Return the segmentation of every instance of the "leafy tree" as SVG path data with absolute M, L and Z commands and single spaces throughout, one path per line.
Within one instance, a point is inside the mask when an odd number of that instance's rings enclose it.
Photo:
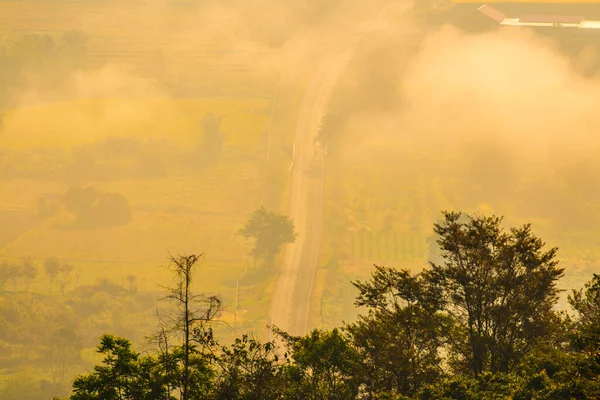
M 355 377 L 355 368 L 359 359 L 357 353 L 347 338 L 336 328 L 331 331 L 323 331 L 315 330 L 303 337 L 294 337 L 280 331 L 276 331 L 282 337 L 291 353 L 292 362 L 287 365 L 285 370 L 287 385 L 285 398 L 291 400 L 295 399 L 334 400 L 353 399 L 358 396 L 360 383 Z
M 585 285 L 585 289 L 577 290 L 573 290 L 571 295 L 569 295 L 568 300 L 571 307 L 577 312 L 576 330 L 573 339 L 573 344 L 576 349 L 583 351 L 593 357 L 600 367 L 600 274 L 594 274 L 592 280 Z
M 600 275 L 594 274 L 592 280 L 585 285 L 585 289 L 577 290 L 573 290 L 571 295 L 567 298 L 570 304 L 577 314 L 571 341 L 572 348 L 580 354 L 579 364 L 577 370 L 579 371 L 580 379 L 585 381 L 587 385 L 585 389 L 588 398 L 600 397 Z
M 30 283 L 37 277 L 38 271 L 31 256 L 23 257 L 19 266 L 19 275 L 22 277 L 26 292 L 27 290 L 28 292 Z
M 502 218 L 496 217 L 465 216 L 460 213 L 445 212 L 444 221 L 434 224 L 443 263 L 431 263 L 431 269 L 423 274 L 430 287 L 429 292 L 438 294 L 438 298 L 442 300 L 444 312 L 453 319 L 457 329 L 449 331 L 448 337 L 455 367 L 465 367 L 476 377 L 485 372 L 509 372 L 518 364 L 520 359 L 540 342 L 548 339 L 555 316 L 553 309 L 559 291 L 556 287 L 556 282 L 563 274 L 563 269 L 557 267 L 556 248 L 544 250 L 545 243 L 533 234 L 529 225 L 504 231 L 501 226 Z
M 294 225 L 292 220 L 285 216 L 261 207 L 254 212 L 246 222 L 243 228 L 237 232 L 245 238 L 250 238 L 254 239 L 254 247 L 251 253 L 255 263 L 259 260 L 264 260 L 267 265 L 272 265 L 275 257 L 281 250 L 282 246 L 287 243 L 293 243 L 298 235 L 294 231 Z
M 361 360 L 358 373 L 365 384 L 365 391 L 370 394 L 383 393 L 413 395 L 425 384 L 436 381 L 442 374 L 439 350 L 443 345 L 442 337 L 443 329 L 449 322 L 440 312 L 442 304 L 435 294 L 427 292 L 428 288 L 422 276 L 413 276 L 407 271 L 377 266 L 368 282 L 353 282 L 354 286 L 360 291 L 354 305 L 368 308 L 368 314 L 359 316 L 357 321 L 346 328 Z
M 261 400 L 280 399 L 283 393 L 284 383 L 282 378 L 283 368 L 282 359 L 278 356 L 275 342 L 262 343 L 248 335 L 244 335 L 240 338 L 237 338 L 230 347 L 222 347 L 221 352 L 215 359 L 219 369 L 217 375 L 213 399 L 218 400 Z
M 332 153 L 332 145 L 336 143 L 341 135 L 343 135 L 346 127 L 346 122 L 343 117 L 337 114 L 327 114 L 322 119 L 321 125 L 315 138 L 315 142 L 320 144 L 328 153 Z
M 59 274 L 61 270 L 60 262 L 57 257 L 49 257 L 45 260 L 44 265 L 45 271 L 49 281 L 49 293 L 53 292 L 52 291 L 52 286 Z
M 128 223 L 131 218 L 131 211 L 127 199 L 120 194 L 114 193 L 108 193 L 89 186 L 84 187 L 76 186 L 72 186 L 66 192 L 64 198 L 67 210 L 76 215 L 77 219 L 76 224 L 82 228 L 101 228 L 122 225 Z
M 137 374 L 139 354 L 132 351 L 130 342 L 126 339 L 103 334 L 97 351 L 105 356 L 103 360 L 103 365 L 94 367 L 94 373 L 87 375 L 79 376 L 74 380 L 71 400 L 88 400 L 93 399 L 116 400 L 132 400 L 145 398 L 139 395 L 139 378 Z

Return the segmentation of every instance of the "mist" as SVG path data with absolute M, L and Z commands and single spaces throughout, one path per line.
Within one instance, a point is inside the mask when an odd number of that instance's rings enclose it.
M 297 335 L 354 322 L 362 310 L 352 304 L 358 293 L 351 282 L 369 277 L 375 264 L 420 272 L 440 256 L 432 229 L 444 210 L 459 210 L 476 215 L 502 215 L 506 227 L 527 223 L 550 245 L 559 247 L 558 256 L 566 272 L 560 288 L 580 288 L 600 266 L 597 238 L 600 214 L 599 116 L 595 100 L 600 93 L 595 44 L 576 51 L 527 29 L 500 29 L 470 35 L 451 25 L 429 26 L 404 2 L 339 0 L 333 1 L 154 1 L 141 3 L 95 2 L 54 3 L 7 1 L 0 6 L 0 348 L 0 399 L 69 396 L 73 379 L 101 361 L 94 348 L 103 333 L 125 336 L 137 347 L 152 348 L 149 340 L 178 304 L 161 302 L 175 275 L 167 267 L 183 255 L 200 254 L 192 291 L 220 299 L 215 335 L 227 341 L 246 333 L 271 341 L 270 324 Z M 59 337 L 72 337 L 72 353 L 62 355 Z M 262 237 L 271 222 L 279 231 Z M 568 308 L 565 295 L 556 308 Z

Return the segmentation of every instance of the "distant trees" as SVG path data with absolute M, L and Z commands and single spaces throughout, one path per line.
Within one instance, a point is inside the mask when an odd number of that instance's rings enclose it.
M 0 264 L 0 289 L 4 288 L 6 284 L 10 282 L 13 287 L 15 287 L 20 283 L 23 290 L 28 291 L 30 283 L 38 276 L 38 270 L 35 265 L 34 260 L 29 256 L 25 256 L 19 262 L 15 263 L 4 261 Z
M 533 234 L 529 225 L 504 230 L 499 217 L 470 216 L 459 213 L 444 213 L 444 220 L 434 225 L 440 256 L 439 260 L 420 273 L 377 266 L 368 280 L 353 282 L 358 291 L 355 305 L 367 310 L 356 322 L 328 331 L 316 330 L 304 336 L 295 337 L 274 328 L 280 340 L 264 343 L 246 334 L 229 346 L 221 346 L 211 327 L 220 309 L 220 300 L 210 296 L 195 296 L 191 290 L 194 272 L 201 259 L 199 255 L 171 257 L 176 284 L 167 293 L 177 310 L 166 317 L 155 338 L 159 348 L 155 354 L 144 357 L 133 351 L 127 339 L 103 336 L 99 351 L 106 355 L 103 365 L 95 367 L 94 372 L 75 379 L 73 399 L 166 399 L 176 392 L 181 399 L 248 400 L 310 399 L 345 400 L 368 399 L 420 400 L 541 399 L 600 398 L 600 338 L 600 276 L 595 275 L 585 288 L 572 293 L 568 300 L 576 313 L 574 321 L 553 310 L 557 295 L 556 281 L 564 274 L 556 260 L 556 248 L 546 249 L 545 244 Z
M 340 137 L 344 134 L 346 127 L 346 121 L 343 115 L 335 113 L 332 114 L 328 114 L 323 117 L 317 134 L 314 140 L 322 146 L 326 150 L 328 154 L 331 154 L 333 144 L 338 141 Z
M 18 90 L 10 90 L 28 85 L 28 87 L 33 86 L 40 91 L 53 90 L 67 79 L 74 70 L 83 67 L 86 57 L 88 37 L 85 33 L 78 31 L 70 31 L 57 38 L 47 35 L 32 35 L 20 36 L 6 47 L 0 49 L 0 68 L 3 72 L 0 76 L 0 106 L 9 107 L 14 101 L 13 93 L 18 93 Z
M 288 217 L 269 210 L 263 207 L 261 207 L 252 214 L 243 227 L 237 233 L 244 237 L 254 239 L 254 246 L 251 254 L 255 263 L 260 260 L 264 261 L 266 265 L 272 265 L 275 257 L 280 251 L 283 245 L 287 243 L 293 243 L 297 236 L 294 230 L 294 225 L 292 220 Z
M 44 265 L 45 271 L 48 278 L 49 284 L 49 293 L 52 293 L 52 288 L 54 283 L 58 282 L 61 292 L 64 292 L 70 280 L 72 271 L 73 271 L 73 266 L 67 263 L 62 262 L 56 257 L 49 257 L 45 260 Z
M 109 193 L 90 186 L 73 186 L 68 189 L 64 196 L 64 200 L 66 209 L 77 216 L 76 224 L 78 227 L 92 229 L 109 227 L 127 224 L 131 218 L 131 212 L 129 204 L 127 200 L 123 195 L 115 193 Z
M 70 329 L 62 327 L 57 329 L 52 335 L 50 339 L 50 345 L 48 351 L 48 360 L 53 383 L 63 383 L 70 368 L 81 361 L 80 353 L 83 347 L 82 340 L 76 332 Z

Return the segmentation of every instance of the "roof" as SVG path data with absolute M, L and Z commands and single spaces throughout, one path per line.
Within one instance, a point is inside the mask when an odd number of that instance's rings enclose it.
M 485 4 L 477 9 L 477 11 L 494 20 L 500 23 L 501 22 L 505 19 L 506 19 L 506 15 L 493 7 L 489 5 Z
M 525 23 L 554 23 L 579 24 L 584 21 L 584 18 L 580 16 L 556 15 L 528 15 L 519 18 L 519 21 Z
M 543 28 L 552 28 L 556 29 L 565 28 L 576 28 L 584 30 L 600 30 L 600 20 L 586 20 L 583 16 L 573 15 L 549 14 L 537 14 L 525 15 L 518 17 L 508 17 L 503 12 L 488 4 L 484 4 L 475 10 L 471 10 L 455 20 L 455 23 L 464 29 L 474 31 L 478 31 L 492 28 L 495 26 L 513 26 Z

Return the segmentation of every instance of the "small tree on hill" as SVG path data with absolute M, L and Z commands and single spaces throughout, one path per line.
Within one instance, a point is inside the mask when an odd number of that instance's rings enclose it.
M 281 250 L 282 246 L 287 243 L 293 243 L 298 235 L 294 230 L 294 226 L 293 222 L 289 217 L 261 207 L 254 212 L 246 222 L 243 228 L 237 231 L 242 237 L 255 239 L 254 247 L 251 253 L 255 264 L 259 260 L 263 260 L 268 265 L 272 265 L 275 257 Z

